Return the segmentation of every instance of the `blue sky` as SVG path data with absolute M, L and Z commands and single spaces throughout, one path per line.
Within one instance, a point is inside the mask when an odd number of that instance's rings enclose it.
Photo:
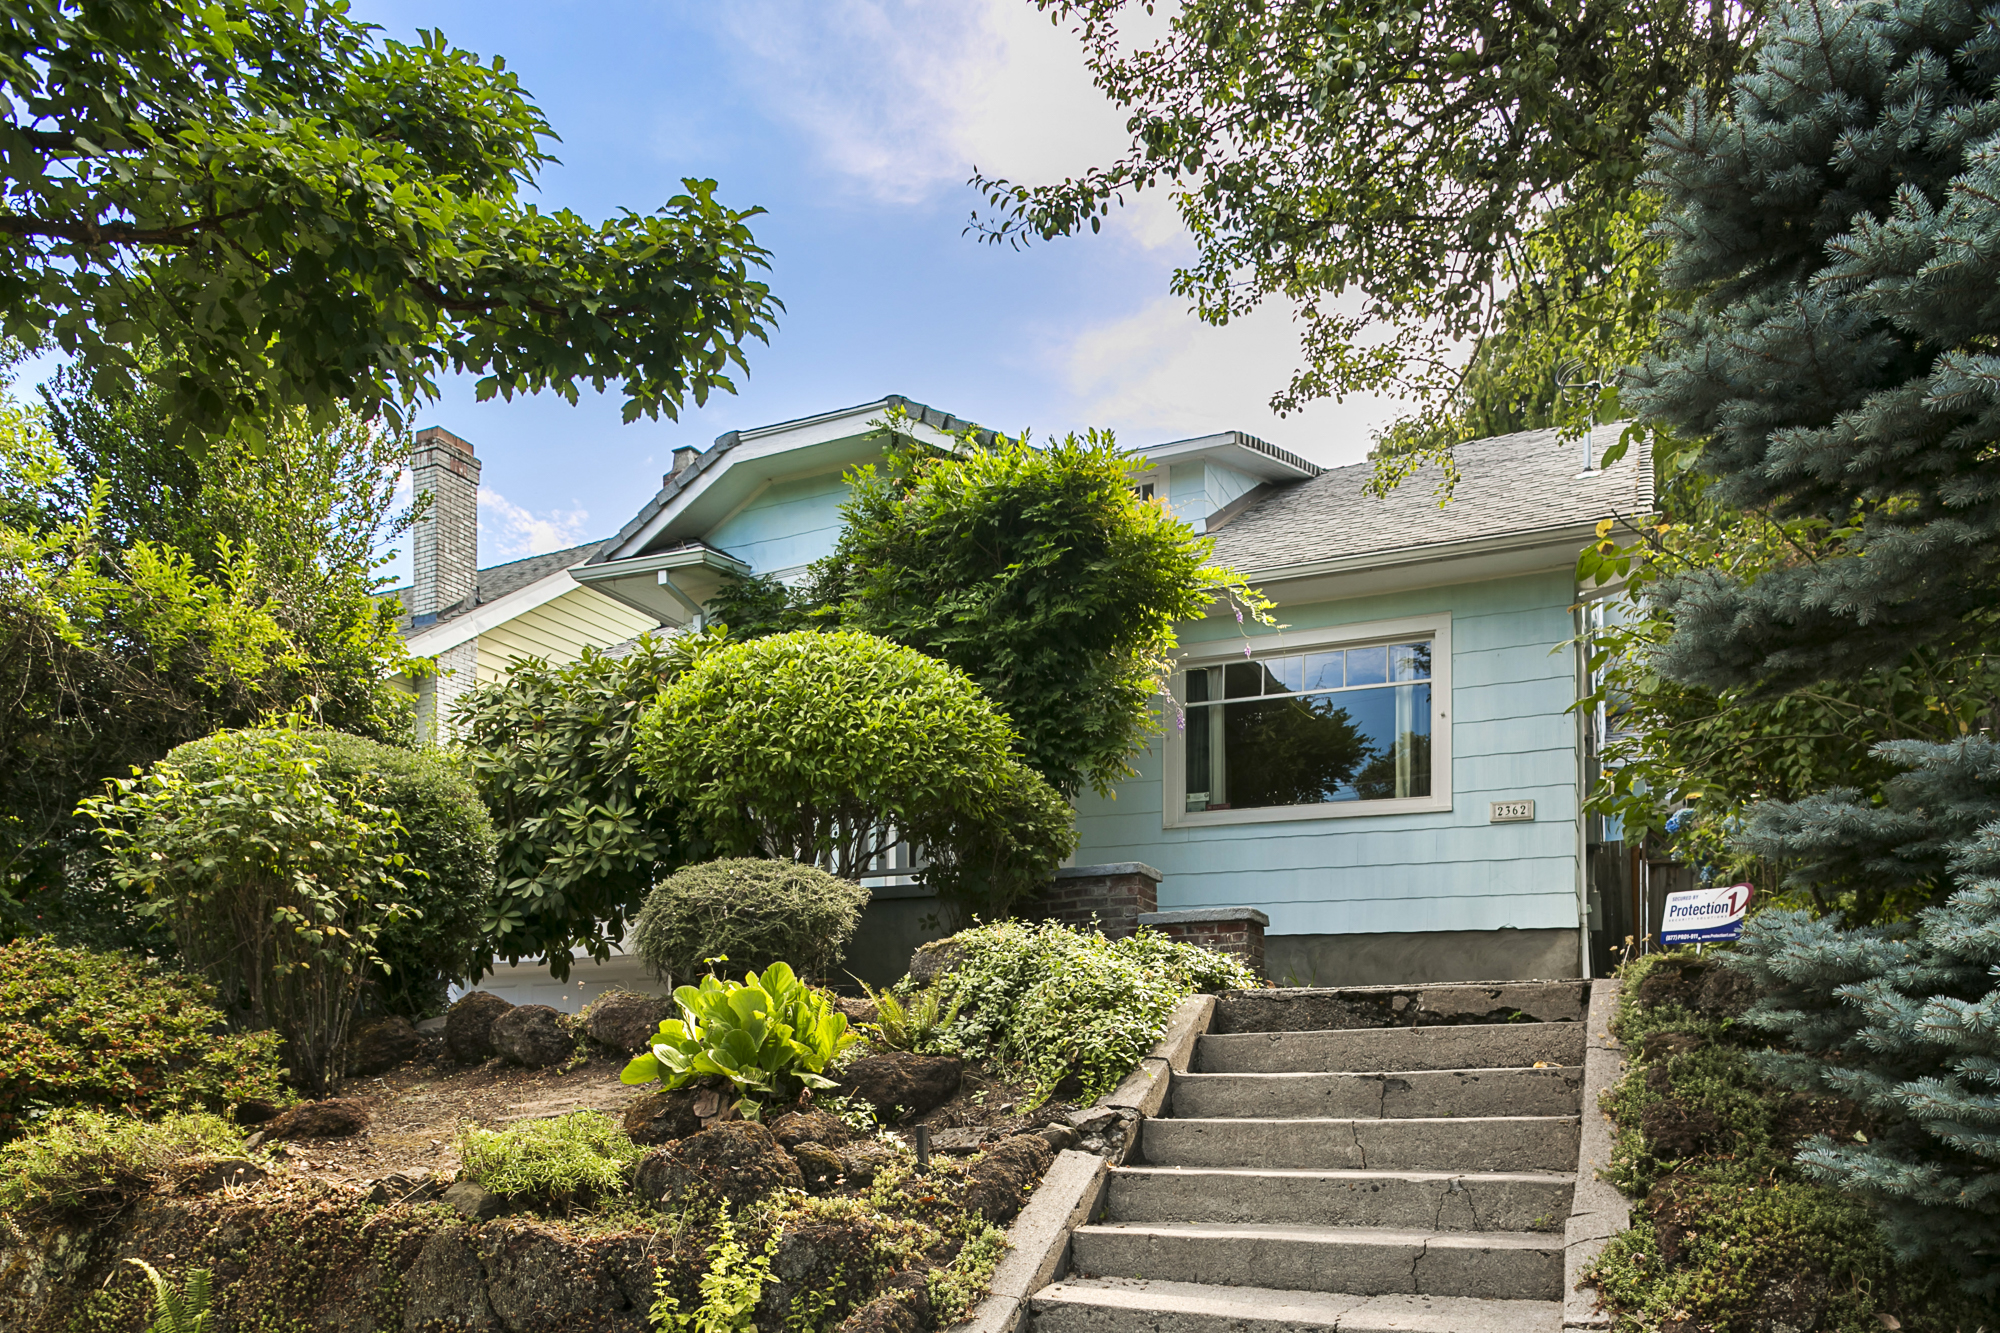
M 1219 331 L 1199 324 L 1166 286 L 1173 266 L 1192 252 L 1165 197 L 1152 198 L 1114 218 L 1103 234 L 1018 252 L 979 244 L 960 234 L 976 198 L 964 183 L 974 166 L 1023 180 L 1057 179 L 1117 152 L 1123 118 L 1091 88 L 1074 40 L 1024 0 L 729 0 L 725 3 L 355 0 L 355 13 L 400 39 L 434 26 L 463 48 L 504 55 L 564 140 L 541 184 L 543 206 L 568 206 L 589 217 L 658 207 L 687 175 L 717 178 L 724 201 L 769 209 L 754 230 L 775 256 L 770 282 L 788 310 L 768 347 L 754 345 L 742 390 L 673 421 L 621 424 L 617 395 L 476 404 L 466 380 L 422 416 L 473 441 L 483 459 L 482 564 L 611 534 L 649 497 L 674 446 L 897 393 L 997 427 L 1049 433 L 1105 425 L 1136 446 L 1235 426 L 1328 464 L 1359 460 L 1394 404 L 1349 401 L 1280 420 L 1264 404 L 1295 364 L 1289 313 L 1277 309 Z

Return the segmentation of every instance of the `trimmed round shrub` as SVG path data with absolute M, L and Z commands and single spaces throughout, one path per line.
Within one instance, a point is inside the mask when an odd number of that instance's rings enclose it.
M 26 938 L 0 947 L 0 1129 L 3 1140 L 58 1109 L 93 1108 L 142 1115 L 201 1110 L 221 1111 L 240 1101 L 289 1102 L 279 1065 L 277 1036 L 270 1031 L 217 1036 L 225 1018 L 209 986 L 191 976 L 171 972 L 129 955 L 55 946 L 44 939 Z
M 309 730 L 298 735 L 320 749 L 319 771 L 326 782 L 345 786 L 363 801 L 395 812 L 402 826 L 396 848 L 405 858 L 399 900 L 414 911 L 384 925 L 374 945 L 384 967 L 373 968 L 373 985 L 384 1009 L 417 1020 L 445 1012 L 449 984 L 474 979 L 488 967 L 494 951 L 485 926 L 494 895 L 496 835 L 484 803 L 469 776 L 440 750 L 402 748 L 334 730 Z M 231 732 L 176 747 L 167 758 L 194 777 L 211 775 Z
M 868 634 L 796 632 L 722 646 L 704 654 L 663 691 L 639 724 L 640 767 L 651 786 L 684 802 L 689 820 L 723 852 L 801 861 L 854 880 L 870 873 L 899 842 L 921 849 L 926 865 L 916 873 L 959 912 L 1004 913 L 1011 902 L 1039 890 L 1076 843 L 1068 804 L 1015 756 L 1013 726 L 967 674 L 914 650 Z
M 784 961 L 805 977 L 823 978 L 842 960 L 870 895 L 867 889 L 814 867 L 793 862 L 743 858 L 719 860 L 682 869 L 667 878 L 649 894 L 638 920 L 638 953 L 656 973 L 678 984 L 692 984 L 707 971 L 707 959 L 726 954 L 729 963 L 718 970 L 734 975 Z

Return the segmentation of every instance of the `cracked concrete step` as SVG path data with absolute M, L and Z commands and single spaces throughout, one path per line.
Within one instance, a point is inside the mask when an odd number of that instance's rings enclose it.
M 1387 1028 L 1446 1024 L 1519 1022 L 1521 1017 L 1542 1021 L 1582 1021 L 1587 1013 L 1590 982 L 1569 980 L 1358 987 L 1331 989 L 1267 989 L 1223 992 L 1218 998 L 1209 1032 L 1225 1033 Z
M 1116 1279 L 1073 1279 L 1042 1289 L 1030 1302 L 1034 1333 L 1562 1333 L 1562 1304 L 1551 1301 L 1516 1301 L 1401 1295 L 1371 1297 L 1239 1287 L 1213 1287 L 1181 1282 Z
M 1206 1285 L 1244 1286 L 1363 1295 L 1412 1294 L 1442 1296 L 1475 1296 L 1499 1300 L 1561 1300 L 1564 1238 L 1559 1233 L 1446 1233 L 1418 1230 L 1140 1223 L 1107 1223 L 1082 1226 L 1071 1234 L 1072 1271 L 1094 1276 L 1163 1277 Z
M 1425 1227 L 1440 1231 L 1532 1231 L 1560 1224 L 1571 1212 L 1575 1181 L 1572 1173 L 1481 1173 L 1353 1171 L 1263 1171 L 1239 1168 L 1126 1167 L 1110 1172 L 1106 1212 L 1112 1220 L 1130 1222 L 1259 1223 L 1335 1227 Z
M 1582 1022 L 1533 1023 L 1310 1031 L 1209 1034 L 1199 1037 L 1190 1071 L 1198 1073 L 1283 1073 L 1458 1070 L 1485 1068 L 1518 1068 L 1546 1064 L 1568 1067 L 1582 1064 L 1586 1032 Z
M 1301 1117 L 1386 1118 L 1501 1115 L 1575 1115 L 1581 1107 L 1582 1066 L 1540 1068 L 1496 1068 L 1359 1073 L 1279 1073 L 1189 1074 L 1173 1078 L 1169 1114 L 1187 1118 L 1297 1118 Z
M 1416 1119 L 1153 1119 L 1141 1122 L 1138 1163 L 1154 1166 L 1234 1167 L 1316 1170 L 1345 1169 L 1463 1171 L 1573 1171 L 1578 1160 L 1580 1116 L 1450 1117 Z

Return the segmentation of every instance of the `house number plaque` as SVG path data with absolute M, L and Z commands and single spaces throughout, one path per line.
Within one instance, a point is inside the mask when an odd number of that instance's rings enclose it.
M 1489 823 L 1516 822 L 1532 822 L 1535 818 L 1535 802 L 1531 800 L 1515 800 L 1513 801 L 1495 801 L 1490 803 Z

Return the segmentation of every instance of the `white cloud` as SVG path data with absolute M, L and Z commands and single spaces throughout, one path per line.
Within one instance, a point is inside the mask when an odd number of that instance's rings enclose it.
M 1076 37 L 1022 0 L 740 0 L 715 11 L 745 63 L 741 73 L 765 105 L 802 130 L 815 145 L 821 162 L 865 193 L 888 203 L 915 203 L 961 187 L 973 169 L 1028 183 L 1056 180 L 1112 158 L 1129 144 L 1121 113 L 1092 84 Z M 1118 226 L 1149 247 L 1180 235 L 1169 202 L 1161 195 L 1129 210 Z
M 1350 396 L 1345 402 L 1321 401 L 1290 417 L 1280 417 L 1269 408 L 1270 394 L 1284 385 L 1300 359 L 1296 326 L 1281 306 L 1268 305 L 1224 327 L 1208 326 L 1189 313 L 1184 299 L 1165 296 L 1130 316 L 1089 328 L 1055 350 L 1054 357 L 1076 399 L 1078 420 L 1115 428 L 1133 443 L 1153 443 L 1227 429 L 1244 430 L 1323 464 L 1338 465 L 1362 460 L 1372 443 L 1372 432 L 1395 418 L 1401 404 L 1377 395 Z
M 551 509 L 538 514 L 515 504 L 491 488 L 481 487 L 479 493 L 480 563 L 531 556 L 580 544 L 585 538 L 584 528 L 589 518 L 588 512 L 580 508 L 571 510 Z

